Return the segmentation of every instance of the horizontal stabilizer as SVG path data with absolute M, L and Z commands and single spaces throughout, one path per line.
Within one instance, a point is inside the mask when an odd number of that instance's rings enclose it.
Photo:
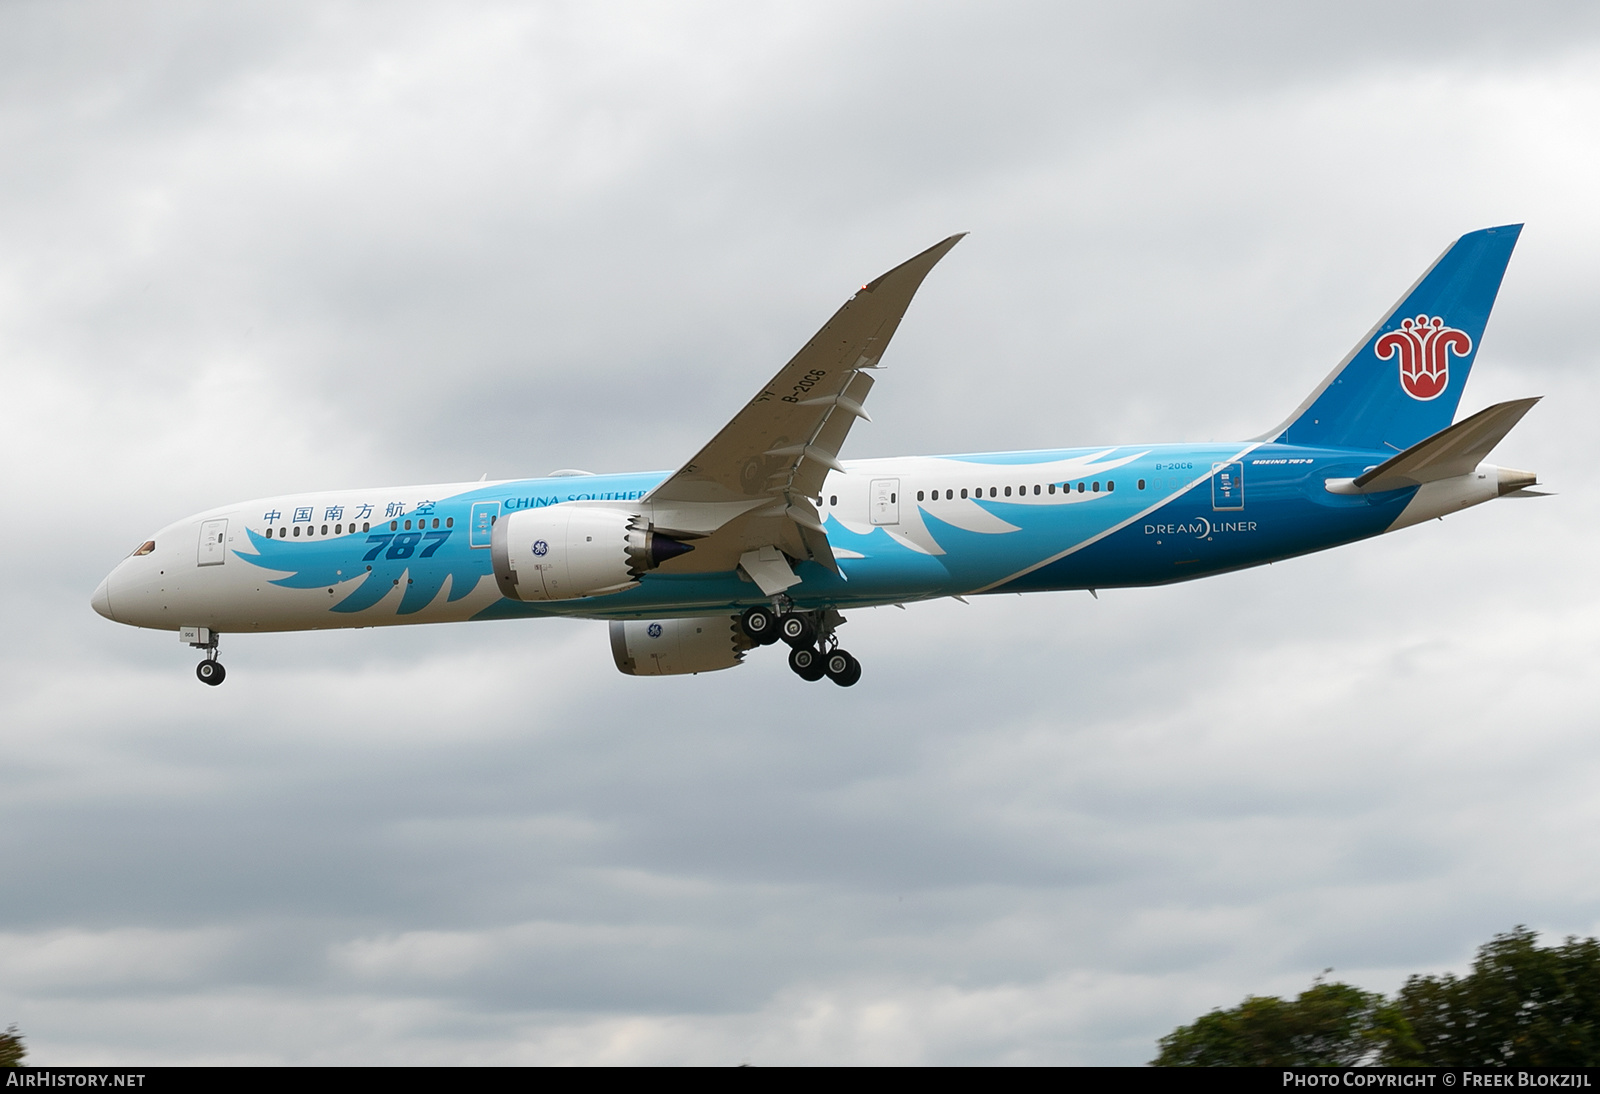
M 1366 494 L 1405 488 L 1467 474 L 1474 470 L 1541 397 L 1532 397 L 1496 404 L 1434 434 L 1352 480 L 1329 480 L 1328 489 L 1341 494 Z

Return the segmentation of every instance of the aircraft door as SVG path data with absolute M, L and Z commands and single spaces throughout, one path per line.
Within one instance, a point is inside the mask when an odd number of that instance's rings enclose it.
M 491 548 L 493 528 L 500 514 L 500 501 L 473 503 L 470 513 L 469 545 L 473 548 Z
M 870 524 L 875 525 L 895 525 L 899 524 L 898 479 L 875 479 L 870 482 Z
M 199 539 L 197 564 L 201 566 L 220 565 L 226 561 L 226 537 L 228 521 L 225 519 L 202 521 Z
M 1213 463 L 1212 488 L 1212 507 L 1214 511 L 1242 510 L 1245 504 L 1242 476 L 1243 462 Z

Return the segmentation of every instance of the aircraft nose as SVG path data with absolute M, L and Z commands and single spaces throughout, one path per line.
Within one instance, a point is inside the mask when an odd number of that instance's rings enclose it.
M 108 590 L 109 576 L 100 582 L 92 596 L 91 603 L 94 610 L 104 618 L 115 621 L 110 602 Z

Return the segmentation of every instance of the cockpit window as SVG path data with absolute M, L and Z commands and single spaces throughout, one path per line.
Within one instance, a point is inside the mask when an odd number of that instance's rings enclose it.
M 151 554 L 155 550 L 156 544 L 154 540 L 144 542 L 131 553 L 130 557 L 137 557 Z

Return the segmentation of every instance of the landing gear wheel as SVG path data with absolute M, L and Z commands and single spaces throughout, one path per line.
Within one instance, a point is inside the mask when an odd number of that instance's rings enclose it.
M 778 619 L 778 632 L 784 642 L 797 649 L 816 645 L 816 629 L 810 617 L 804 614 L 791 612 L 785 614 Z
M 813 647 L 795 647 L 791 652 L 788 659 L 791 670 L 803 679 L 812 682 L 820 680 L 825 673 L 824 656 Z
M 825 674 L 841 687 L 851 687 L 860 680 L 862 670 L 859 661 L 846 651 L 837 649 L 825 656 L 823 661 Z
M 752 641 L 759 645 L 766 645 L 775 642 L 779 638 L 776 615 L 769 609 L 762 606 L 754 606 L 745 610 L 740 617 L 741 628 Z
M 220 685 L 225 679 L 226 671 L 223 665 L 217 660 L 202 660 L 197 666 L 196 673 L 199 680 L 207 685 L 214 686 Z

